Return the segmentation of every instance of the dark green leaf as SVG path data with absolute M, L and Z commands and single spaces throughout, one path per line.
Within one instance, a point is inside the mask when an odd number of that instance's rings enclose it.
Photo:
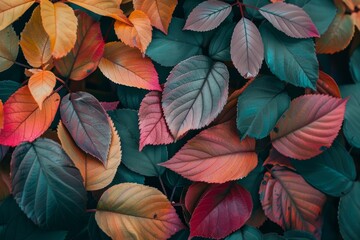
M 224 239 L 227 240 L 262 240 L 263 238 L 262 233 L 257 229 L 253 227 L 249 226 L 246 225 L 239 230 L 235 232 L 226 238 Z
M 124 164 L 121 164 L 118 168 L 113 180 L 110 186 L 116 185 L 121 183 L 130 182 L 135 183 L 144 184 L 145 180 L 145 177 L 128 169 Z
M 222 25 L 216 30 L 216 31 L 213 37 L 210 42 L 209 49 L 209 56 L 213 59 L 223 61 L 231 61 L 230 50 L 230 44 L 233 31 L 235 27 L 235 23 L 227 23 Z
M 88 224 L 88 228 L 90 239 L 91 240 L 111 240 L 111 238 L 106 235 L 99 227 L 96 222 L 94 213 L 90 217 Z
M 295 230 L 290 230 L 292 231 L 286 231 L 284 234 L 284 238 L 285 236 L 286 240 L 316 240 L 316 238 L 311 234 L 307 232 Z
M 122 85 L 117 85 L 117 95 L 119 100 L 122 107 L 137 110 L 139 109 L 141 102 L 144 97 L 149 91 L 142 89 L 135 88 Z
M 350 70 L 352 77 L 353 81 L 357 83 L 360 83 L 360 47 L 359 47 L 352 53 L 349 64 Z
M 4 104 L 8 99 L 14 92 L 20 88 L 21 84 L 17 82 L 10 80 L 2 80 L 4 81 L 0 81 L 0 90 L 1 88 L 0 95 L 0 99 L 1 99 Z
M 269 0 L 243 0 L 243 3 L 246 4 L 260 8 L 268 4 L 269 4 Z M 257 9 L 252 8 L 250 7 L 246 7 L 246 11 L 250 16 L 251 17 L 257 19 L 264 19 L 264 18 Z

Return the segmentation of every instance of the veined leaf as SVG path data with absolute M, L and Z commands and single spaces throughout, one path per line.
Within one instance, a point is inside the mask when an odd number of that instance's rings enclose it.
M 162 101 L 162 105 L 166 121 L 173 136 L 177 139 L 189 130 L 201 128 L 211 123 L 217 116 L 225 105 L 228 92 L 229 73 L 225 64 L 218 62 L 214 62 L 208 57 L 200 55 L 192 57 L 182 62 L 175 66 L 168 77 L 167 81 L 164 86 Z
M 107 160 L 111 138 L 111 128 L 105 111 L 97 99 L 89 93 L 83 92 L 78 92 L 74 93 L 70 93 L 62 98 L 60 109 L 61 119 L 63 123 L 71 135 L 77 145 L 84 151 L 99 159 L 104 164 L 102 165 L 107 166 Z
M 304 95 L 293 100 L 290 104 L 289 108 L 279 120 L 270 135 L 273 146 L 282 154 L 289 157 L 301 160 L 309 159 L 318 155 L 331 146 L 341 127 L 345 112 L 345 107 L 347 100 L 340 99 L 325 95 Z
M 103 231 L 114 240 L 132 239 L 156 239 L 163 240 L 167 239 L 172 235 L 183 228 L 182 223 L 168 199 L 157 189 L 133 183 L 123 183 L 109 188 L 102 196 L 99 201 L 95 217 L 98 224 Z
M 77 27 L 78 23 L 74 12 L 71 7 L 61 2 L 58 2 L 54 4 L 48 0 L 41 0 L 40 5 L 40 9 L 43 27 L 48 35 L 49 36 L 51 51 L 54 58 L 60 58 L 64 56 L 74 47 L 76 40 Z
M 27 9 L 29 9 L 35 1 L 36 0 L 12 0 L 10 1 L 1 1 L 0 4 L 0 31 L 6 28 L 7 27 L 25 13 Z
M 264 47 L 260 33 L 255 24 L 251 21 L 243 17 L 237 24 L 234 30 L 231 41 L 231 58 L 234 65 L 240 73 L 245 79 L 256 77 L 261 67 L 264 57 Z
M 60 97 L 58 93 L 54 93 L 43 102 L 43 108 L 41 111 L 38 105 L 32 96 L 27 85 L 18 90 L 8 99 L 4 105 L 4 127 L 0 133 L 0 144 L 11 146 L 15 146 L 23 142 L 27 141 L 31 142 L 44 133 L 50 126 L 54 118 L 58 108 L 60 100 Z
M 78 15 L 77 13 L 78 25 L 77 36 L 74 48 L 64 57 L 55 61 L 54 64 L 56 68 L 62 76 L 67 77 L 73 80 L 81 80 L 85 78 L 95 71 L 104 52 L 104 48 L 105 44 L 102 35 L 99 22 L 95 22 L 91 17 L 81 11 Z
M 295 5 L 281 2 L 273 3 L 264 6 L 259 9 L 260 12 L 274 27 L 283 32 L 290 37 L 299 38 L 319 37 L 320 36 L 316 27 L 307 13 L 301 8 Z
M 149 58 L 143 58 L 141 54 L 138 50 L 131 48 L 120 42 L 110 42 L 105 45 L 105 49 L 103 57 L 100 61 L 99 67 L 103 74 L 112 81 L 118 84 L 145 89 L 152 90 L 161 90 L 159 83 L 158 75 L 153 64 Z
M 50 71 L 44 70 L 46 71 L 41 71 L 36 73 L 30 77 L 28 84 L 29 89 L 31 93 L 31 94 L 39 106 L 39 109 L 42 110 L 43 101 L 48 97 L 49 97 L 53 90 L 56 84 L 56 76 Z
M 40 12 L 40 8 L 39 6 L 34 10 L 29 22 L 25 26 L 24 30 L 22 31 L 21 36 L 20 45 L 26 59 L 30 65 L 37 68 L 47 63 L 52 57 L 51 53 L 49 37 L 45 31 L 43 27 Z
M 190 237 L 198 236 L 218 239 L 223 238 L 243 226 L 250 217 L 253 205 L 250 193 L 245 189 L 239 185 L 233 182 L 228 182 L 228 183 L 212 185 L 204 194 L 195 208 L 190 221 Z
M 0 51 L 0 72 L 4 71 L 11 67 L 14 63 L 17 57 L 19 49 L 19 39 L 16 33 L 12 27 L 13 26 L 10 26 L 0 31 L 1 46 Z M 0 3 L 0 7 L 1 5 L 3 3 Z
M 236 132 L 231 123 L 223 123 L 210 128 L 203 131 L 185 144 L 170 160 L 159 165 L 166 167 L 188 179 L 195 181 L 201 181 L 211 183 L 221 183 L 245 177 L 257 166 L 257 156 L 255 152 L 255 140 L 250 138 L 240 141 L 239 137 Z M 222 136 L 226 136 L 226 141 L 223 140 Z
M 259 193 L 261 202 L 266 215 L 271 220 L 281 226 L 285 230 L 300 230 L 307 231 L 315 235 L 320 239 L 321 233 L 321 226 L 322 220 L 321 216 L 322 208 L 326 200 L 326 196 L 306 183 L 304 179 L 300 175 L 281 167 L 274 167 L 271 171 L 266 173 L 263 181 L 260 187 Z
M 224 2 L 216 0 L 209 1 L 204 1 L 194 8 L 187 18 L 186 23 L 183 29 L 185 30 L 202 31 L 209 31 L 219 26 L 227 17 L 231 13 L 232 7 L 229 3 Z
M 48 139 L 41 138 L 31 143 L 23 143 L 16 148 L 12 156 L 11 164 L 13 195 L 20 207 L 33 222 L 41 227 L 54 228 L 55 226 L 70 227 L 77 223 L 82 216 L 84 212 L 86 204 L 86 192 L 82 182 L 82 178 L 79 171 L 74 165 L 58 143 Z
M 178 2 L 177 0 L 134 0 L 133 2 L 135 10 L 140 10 L 144 12 L 148 16 L 150 20 L 152 25 L 161 31 L 166 34 L 168 33 L 168 28 L 171 21 L 172 15 Z

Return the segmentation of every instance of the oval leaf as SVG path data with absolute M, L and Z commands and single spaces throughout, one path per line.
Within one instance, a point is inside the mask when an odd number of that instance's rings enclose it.
M 12 0 L 10 1 L 2 1 L 0 4 L 0 31 L 6 28 L 7 27 L 25 13 L 27 9 L 29 9 L 35 1 L 36 0 Z
M 255 152 L 255 140 L 248 138 L 241 142 L 231 123 L 225 123 L 210 128 L 203 131 L 185 144 L 170 160 L 160 165 L 168 168 L 185 177 L 193 181 L 200 181 L 212 183 L 223 183 L 231 180 L 235 180 L 246 176 L 257 166 L 257 156 Z M 226 136 L 226 141 L 223 140 L 222 136 Z
M 61 120 L 73 138 L 76 144 L 84 151 L 97 158 L 106 166 L 109 147 L 111 140 L 111 128 L 105 111 L 97 99 L 89 93 L 83 92 L 78 92 L 76 93 L 70 93 L 62 99 L 60 108 Z
M 19 39 L 16 33 L 12 27 L 13 26 L 10 26 L 0 31 L 0 37 L 1 41 L 0 48 L 0 72 L 4 71 L 11 67 L 14 63 L 17 57 L 19 49 Z
M 228 92 L 229 73 L 225 64 L 218 62 L 214 62 L 209 58 L 205 56 L 194 56 L 176 65 L 168 77 L 164 87 L 162 102 L 165 118 L 171 132 L 175 139 L 177 139 L 189 130 L 201 128 L 211 123 L 217 116 L 225 105 Z
M 110 42 L 105 45 L 105 49 L 103 57 L 100 61 L 99 67 L 103 74 L 112 81 L 118 84 L 145 89 L 152 90 L 161 90 L 159 83 L 158 75 L 153 64 L 150 59 L 142 57 L 141 53 L 137 50 L 129 47 L 122 43 L 118 42 Z
M 347 100 L 340 99 L 325 95 L 304 95 L 293 100 L 291 103 L 289 108 L 283 115 L 277 123 L 274 129 L 270 134 L 273 146 L 282 154 L 289 157 L 301 160 L 308 159 L 318 155 L 331 146 L 341 127 L 345 112 L 345 107 Z
M 43 101 L 51 94 L 56 84 L 56 77 L 52 72 L 45 70 L 46 71 L 41 71 L 36 73 L 30 77 L 28 84 L 29 89 L 33 97 L 38 104 L 39 105 L 39 109 L 42 110 Z
M 0 133 L 0 144 L 11 146 L 15 146 L 26 141 L 32 142 L 46 131 L 50 126 L 54 118 L 58 108 L 60 100 L 60 97 L 58 93 L 54 93 L 43 102 L 43 108 L 41 111 L 38 105 L 32 96 L 27 85 L 18 90 L 8 99 L 4 105 L 4 127 Z
M 103 194 L 98 203 L 97 210 L 95 215 L 96 221 L 103 231 L 114 240 L 132 239 L 154 239 L 165 240 L 183 228 L 182 223 L 168 199 L 157 189 L 133 183 L 123 183 L 110 188 Z
M 79 171 L 74 165 L 58 143 L 48 139 L 41 138 L 32 143 L 23 143 L 16 148 L 12 156 L 11 164 L 13 195 L 20 207 L 31 220 L 36 224 L 42 227 L 54 228 L 55 227 L 70 227 L 79 222 L 85 210 L 86 202 L 86 192 L 82 182 L 82 178 Z

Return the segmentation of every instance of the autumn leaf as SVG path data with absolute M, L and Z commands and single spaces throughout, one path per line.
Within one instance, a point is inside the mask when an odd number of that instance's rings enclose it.
M 35 0 L 12 0 L 10 1 L 1 1 L 0 4 L 0 31 L 6 28 L 7 27 L 25 13 L 27 9 L 29 9 L 35 2 Z
M 39 109 L 42 110 L 43 101 L 51 94 L 55 86 L 56 82 L 56 77 L 52 72 L 48 71 L 44 70 L 46 71 L 41 71 L 36 73 L 30 77 L 28 84 L 29 89 L 33 97 L 38 104 L 39 105 Z

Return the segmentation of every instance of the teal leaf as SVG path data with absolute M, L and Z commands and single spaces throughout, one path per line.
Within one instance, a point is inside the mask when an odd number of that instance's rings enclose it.
M 145 180 L 145 177 L 139 174 L 134 172 L 129 169 L 123 164 L 121 164 L 118 168 L 116 173 L 112 182 L 109 186 L 110 187 L 118 184 L 127 182 L 134 183 L 144 184 Z
M 318 73 L 319 65 L 316 57 L 314 43 L 312 39 L 294 39 L 289 37 L 277 30 L 269 23 L 266 22 L 260 25 L 260 30 L 263 40 L 264 38 L 265 56 L 266 62 L 272 73 L 278 77 L 279 79 L 290 83 L 299 87 L 310 88 L 315 90 L 318 77 Z
M 230 45 L 232 34 L 234 30 L 235 26 L 235 23 L 228 23 L 221 25 L 216 31 L 214 35 L 211 39 L 208 51 L 209 51 L 209 55 L 212 59 L 222 61 L 229 61 L 231 60 L 230 51 Z
M 277 79 L 276 77 L 268 76 L 263 76 L 255 79 L 238 98 L 237 107 L 237 127 L 240 133 L 242 139 L 248 136 L 258 139 L 261 139 L 267 136 L 274 127 L 277 121 L 280 117 L 287 109 L 290 103 L 290 99 L 285 90 L 285 84 Z
M 122 163 L 133 172 L 146 176 L 160 176 L 166 169 L 158 165 L 158 164 L 167 160 L 168 156 L 166 146 L 162 145 L 158 146 L 145 146 L 142 151 L 139 151 L 139 145 L 140 133 L 138 125 L 138 115 L 137 111 L 126 109 L 121 109 L 117 110 L 108 112 L 110 116 L 113 121 L 122 141 Z
M 360 83 L 360 47 L 358 47 L 352 54 L 350 58 L 349 66 L 353 81 L 356 83 Z
M 135 88 L 122 85 L 117 85 L 117 95 L 121 105 L 124 108 L 138 110 L 140 106 L 142 100 L 149 91 L 142 89 Z
M 257 229 L 253 227 L 249 226 L 246 225 L 239 230 L 235 232 L 229 236 L 224 239 L 227 240 L 262 240 L 263 238 L 262 233 Z
M 314 236 L 310 233 L 304 231 L 294 230 L 289 230 L 291 231 L 287 231 L 284 233 L 284 237 L 287 239 L 285 240 L 316 240 L 315 236 Z
M 27 142 L 20 144 L 13 153 L 11 161 L 11 174 L 12 189 L 14 197 L 19 206 L 32 221 L 39 226 L 43 227 L 61 229 L 69 228 L 78 223 L 81 219 L 85 211 L 86 199 L 86 192 L 83 184 L 83 180 L 80 173 L 71 160 L 66 154 L 59 144 L 49 139 L 40 138 L 31 143 Z
M 0 98 L 3 103 L 5 103 L 12 94 L 16 92 L 15 91 L 19 89 L 21 85 L 20 83 L 10 80 L 3 80 L 1 81 L 0 82 L 0 90 L 1 88 L 0 94 Z
M 243 0 L 243 3 L 249 5 L 254 6 L 258 8 L 260 8 L 268 4 L 269 4 L 269 0 Z M 248 7 L 245 7 L 246 11 L 252 19 L 253 18 L 261 20 L 264 19 L 264 18 L 257 9 Z

